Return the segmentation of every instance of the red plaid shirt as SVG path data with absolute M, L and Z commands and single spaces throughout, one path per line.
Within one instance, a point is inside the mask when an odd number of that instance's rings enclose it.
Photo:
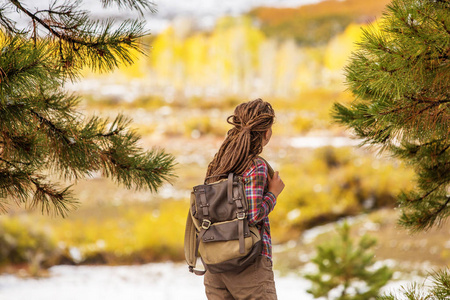
M 262 238 L 263 242 L 263 246 L 262 255 L 266 256 L 272 260 L 272 248 L 270 232 L 270 227 L 268 215 L 274 209 L 276 202 L 276 198 L 274 194 L 270 192 L 267 192 L 268 186 L 268 168 L 266 164 L 263 160 L 259 158 L 255 160 L 256 167 L 255 164 L 243 173 L 243 177 L 245 181 L 245 192 L 249 206 L 248 217 L 249 225 L 259 224 L 265 228 L 264 233 Z

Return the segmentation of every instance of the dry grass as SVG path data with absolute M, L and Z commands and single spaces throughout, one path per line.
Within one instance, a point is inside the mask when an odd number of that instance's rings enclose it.
M 411 234 L 406 230 L 397 225 L 398 211 L 391 209 L 382 209 L 353 219 L 351 226 L 351 234 L 353 238 L 361 237 L 364 233 L 376 238 L 377 242 L 374 253 L 376 260 L 385 262 L 395 270 L 406 276 L 412 274 L 426 276 L 430 271 L 445 267 L 450 263 L 450 242 L 449 237 L 450 229 L 444 226 L 425 232 L 415 234 Z M 302 273 L 303 268 L 313 256 L 316 246 L 333 238 L 337 234 L 331 225 L 324 233 L 320 234 L 312 240 L 308 240 L 301 238 L 287 243 L 284 248 L 280 248 L 275 254 L 276 267 L 284 272 L 295 272 Z

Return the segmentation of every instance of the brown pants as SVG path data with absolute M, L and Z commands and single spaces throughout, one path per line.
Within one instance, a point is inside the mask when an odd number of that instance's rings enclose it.
M 259 256 L 255 263 L 249 266 L 240 273 L 228 272 L 216 274 L 212 274 L 209 272 L 205 272 L 204 281 L 206 295 L 209 300 L 215 300 L 234 299 L 238 300 L 251 299 L 258 299 L 277 300 L 273 271 L 272 268 L 272 261 L 265 256 Z

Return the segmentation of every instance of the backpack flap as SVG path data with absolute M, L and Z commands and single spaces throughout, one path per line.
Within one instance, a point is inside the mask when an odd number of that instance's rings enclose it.
M 202 238 L 203 243 L 224 241 L 231 240 L 239 240 L 239 228 L 238 230 L 240 220 L 236 219 L 235 220 L 217 223 L 211 225 L 208 230 L 206 230 Z M 250 237 L 250 232 L 247 220 L 245 220 L 243 226 L 243 233 L 244 237 Z
M 241 206 L 240 211 L 247 211 L 248 205 L 245 196 L 243 180 L 241 176 L 235 176 L 231 173 L 227 180 L 223 180 L 208 184 L 198 185 L 193 188 L 193 192 L 195 196 L 195 217 L 200 220 L 207 219 L 211 221 L 211 223 L 222 222 L 236 218 L 236 213 L 237 207 Z

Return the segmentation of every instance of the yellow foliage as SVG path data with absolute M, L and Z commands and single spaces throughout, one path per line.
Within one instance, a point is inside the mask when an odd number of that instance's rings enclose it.
M 89 215 L 84 212 L 80 218 L 75 217 L 59 221 L 57 226 L 53 226 L 56 238 L 68 248 L 75 247 L 79 249 L 83 259 L 88 259 L 99 253 L 108 257 L 108 263 L 126 262 L 133 261 L 134 257 L 139 256 L 135 259 L 150 261 L 165 259 L 182 259 L 182 252 L 187 203 L 169 200 L 155 207 L 146 208 L 141 205 L 124 205 L 115 209 L 109 208 L 104 211 L 101 218 L 94 215 Z
M 294 229 L 301 230 L 312 226 L 331 221 L 342 215 L 354 215 L 373 208 L 395 205 L 395 197 L 403 190 L 410 190 L 412 186 L 413 171 L 404 167 L 393 160 L 374 159 L 373 157 L 352 152 L 347 148 L 338 149 L 325 147 L 304 155 L 296 161 L 290 161 L 281 164 L 280 173 L 286 185 L 285 189 L 279 197 L 276 208 L 272 213 L 270 218 L 273 223 L 274 235 L 279 242 L 291 237 L 284 233 Z
M 174 54 L 172 49 L 175 47 L 174 34 L 174 29 L 170 27 L 158 35 L 153 42 L 152 49 L 150 57 L 152 66 L 160 75 L 168 77 L 171 73 L 171 68 L 175 63 L 175 59 Z
M 157 36 L 152 43 L 151 62 L 152 72 L 156 72 L 155 80 L 162 85 L 171 85 L 176 89 L 181 89 L 190 86 L 205 88 L 212 86 L 228 87 L 239 81 L 245 80 L 248 72 L 253 72 L 260 62 L 258 49 L 264 40 L 264 36 L 261 31 L 252 25 L 250 18 L 236 18 L 226 17 L 219 20 L 215 30 L 210 34 L 199 32 L 188 35 L 178 36 L 176 31 L 172 26 Z
M 32 221 L 24 215 L 18 215 L 12 216 L 4 215 L 0 215 L 0 267 L 4 264 L 18 264 L 27 263 L 31 265 L 30 270 L 33 275 L 37 275 L 42 262 L 53 258 L 56 253 L 56 242 L 45 227 Z
M 204 80 L 207 75 L 205 66 L 208 64 L 208 40 L 204 34 L 196 34 L 186 39 L 185 44 L 185 49 L 184 49 L 186 57 L 186 67 L 187 79 L 194 84 L 200 85 Z
M 133 59 L 134 63 L 130 65 L 127 65 L 121 64 L 118 69 L 125 77 L 126 79 L 137 78 L 143 78 L 147 75 L 148 71 L 146 67 L 146 56 L 145 56 L 139 51 L 135 49 L 129 49 L 130 55 Z
M 370 19 L 381 15 L 382 11 L 391 0 L 349 0 L 343 1 L 327 0 L 317 3 L 305 5 L 294 8 L 260 7 L 254 10 L 251 14 L 255 16 L 265 24 L 271 25 L 275 25 L 292 22 L 299 19 L 311 18 L 315 18 L 319 19 L 324 17 L 338 15 L 359 16 L 360 18 L 365 17 Z
M 194 97 L 212 98 L 217 102 L 227 97 L 278 97 L 291 98 L 305 92 L 325 87 L 329 89 L 342 90 L 341 70 L 360 35 L 360 25 L 350 24 L 344 32 L 334 38 L 327 44 L 316 46 L 301 46 L 292 39 L 279 40 L 275 37 L 267 37 L 262 30 L 250 17 L 224 17 L 218 20 L 216 26 L 211 32 L 193 31 L 188 22 L 176 22 L 170 27 L 152 38 L 149 56 L 140 58 L 133 66 L 120 68 L 114 75 L 115 80 L 128 80 L 132 78 L 140 78 L 141 82 L 148 81 L 148 87 L 153 93 L 167 97 L 172 101 L 182 101 Z
M 347 63 L 351 53 L 356 50 L 356 43 L 360 42 L 362 37 L 362 29 L 366 29 L 370 28 L 371 30 L 378 31 L 378 27 L 377 23 L 372 23 L 374 24 L 368 25 L 350 24 L 344 32 L 334 37 L 328 44 L 325 52 L 324 59 L 324 66 L 331 70 L 341 70 Z

